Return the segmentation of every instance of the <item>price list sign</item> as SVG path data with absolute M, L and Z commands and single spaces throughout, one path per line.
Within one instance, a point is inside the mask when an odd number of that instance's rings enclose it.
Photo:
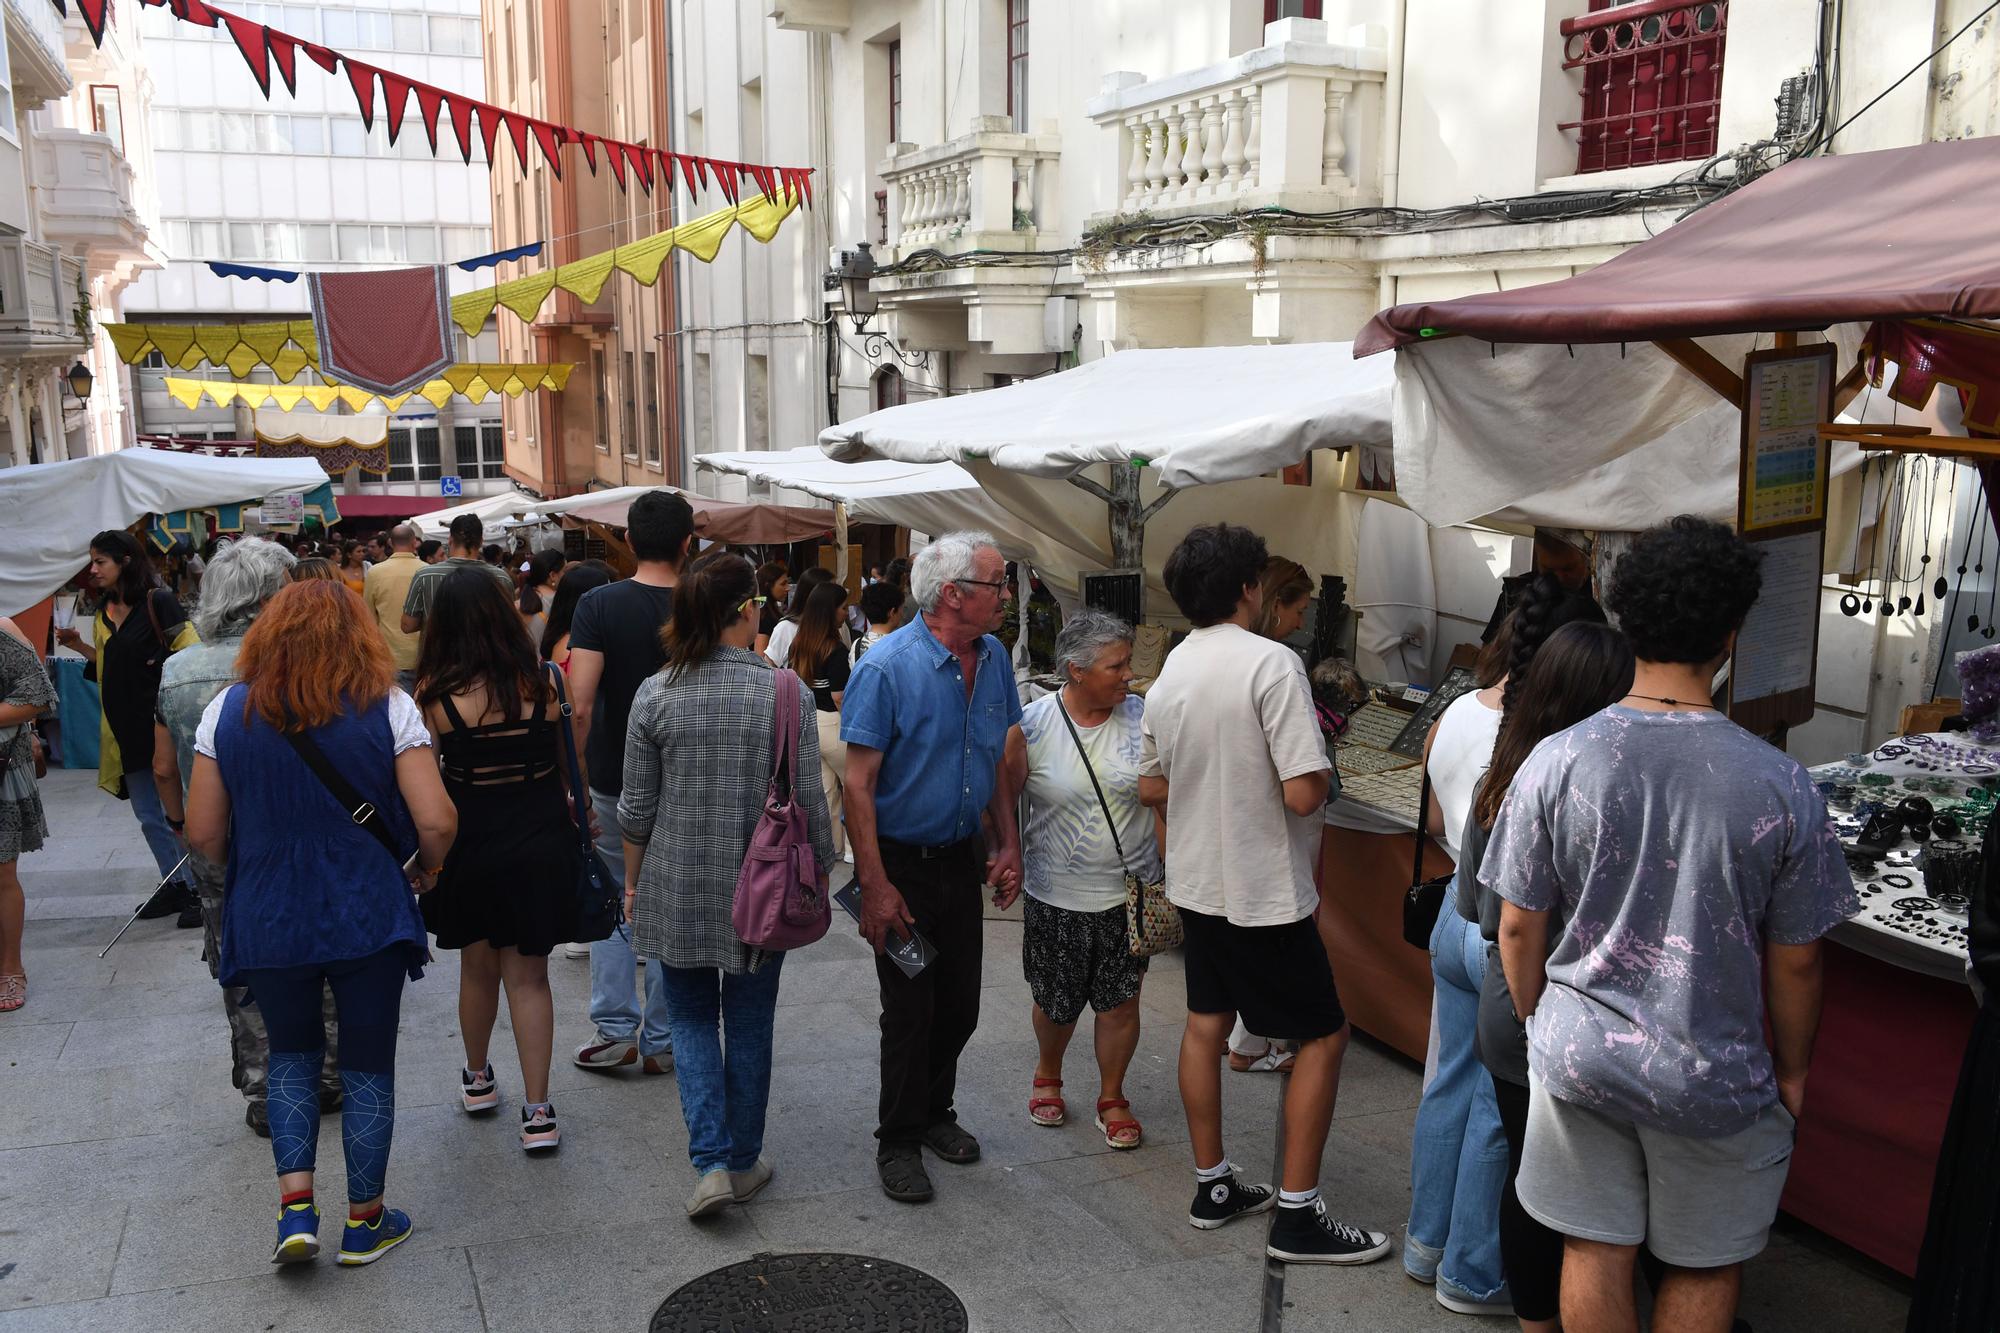
M 1754 354 L 1745 362 L 1740 527 L 1746 535 L 1824 521 L 1828 470 L 1828 447 L 1818 436 L 1819 424 L 1830 419 L 1834 353 L 1828 344 Z

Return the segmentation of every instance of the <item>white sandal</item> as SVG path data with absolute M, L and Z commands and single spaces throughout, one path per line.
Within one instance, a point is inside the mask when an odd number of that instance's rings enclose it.
M 1240 1069 L 1232 1062 L 1230 1067 L 1238 1072 L 1251 1073 L 1286 1073 L 1290 1071 L 1296 1054 L 1273 1043 L 1265 1052 Z

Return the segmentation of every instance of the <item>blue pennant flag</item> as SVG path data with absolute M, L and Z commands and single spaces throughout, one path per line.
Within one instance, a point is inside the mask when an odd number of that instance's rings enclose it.
M 468 272 L 495 266 L 502 262 L 511 261 L 539 255 L 543 248 L 543 242 L 539 241 L 510 249 L 458 262 L 455 267 Z
M 218 276 L 290 283 L 299 277 L 298 272 L 249 266 L 211 260 L 208 265 Z

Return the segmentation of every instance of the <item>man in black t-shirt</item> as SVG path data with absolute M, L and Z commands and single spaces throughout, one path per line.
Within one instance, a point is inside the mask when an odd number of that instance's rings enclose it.
M 575 727 L 598 826 L 597 847 L 612 876 L 624 887 L 624 852 L 616 808 L 622 787 L 627 720 L 638 686 L 665 664 L 661 635 L 693 531 L 693 509 L 680 494 L 657 490 L 636 498 L 627 515 L 627 539 L 638 561 L 634 577 L 591 589 L 577 603 L 570 636 L 569 683 L 573 699 Z M 628 930 L 624 928 L 590 946 L 592 986 L 590 1013 L 597 1032 L 573 1056 L 580 1068 L 609 1070 L 642 1061 L 646 1074 L 670 1073 L 672 1062 L 661 962 L 647 960 L 643 1006 L 635 994 L 635 957 Z

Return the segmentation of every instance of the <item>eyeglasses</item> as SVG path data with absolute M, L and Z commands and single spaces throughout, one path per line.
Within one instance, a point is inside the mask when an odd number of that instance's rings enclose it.
M 1010 586 L 1007 580 L 1003 579 L 989 581 L 966 578 L 953 581 L 960 584 L 987 587 L 1000 591 L 1004 591 Z

